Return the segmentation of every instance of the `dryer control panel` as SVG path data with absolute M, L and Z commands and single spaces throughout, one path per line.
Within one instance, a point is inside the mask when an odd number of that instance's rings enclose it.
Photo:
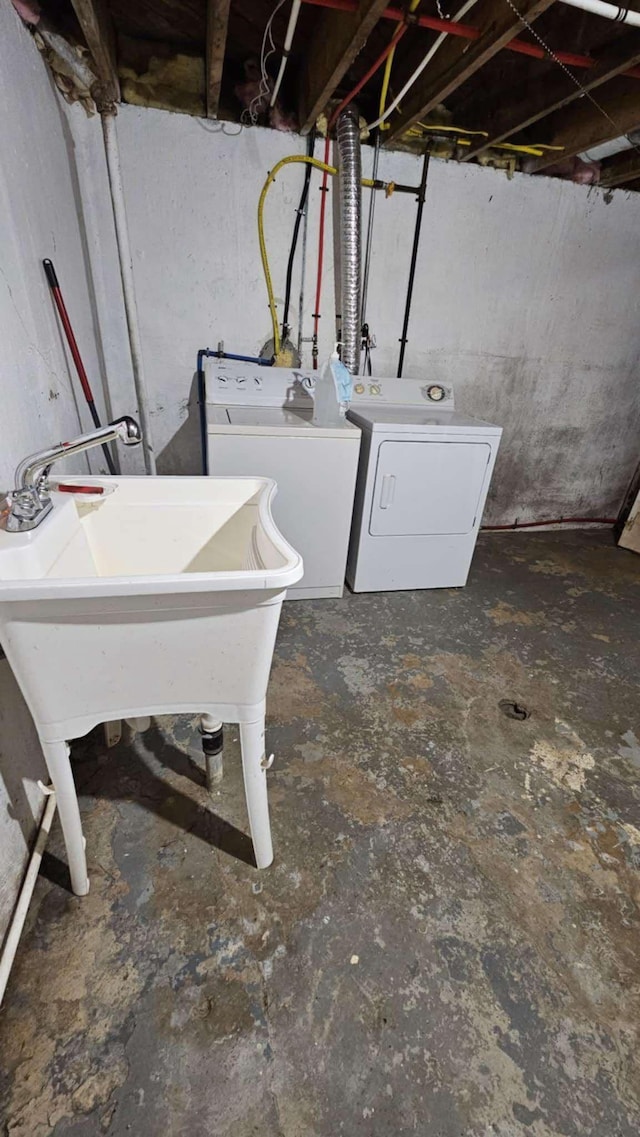
M 380 378 L 354 375 L 352 405 L 356 406 L 362 403 L 414 407 L 431 406 L 446 410 L 454 410 L 454 395 L 451 385 L 440 381 L 429 381 L 400 378 Z

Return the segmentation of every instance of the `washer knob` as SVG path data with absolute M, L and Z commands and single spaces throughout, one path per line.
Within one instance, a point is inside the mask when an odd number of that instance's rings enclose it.
M 362 395 L 365 391 L 365 387 L 363 383 L 359 383 L 354 386 L 354 393 L 358 395 Z

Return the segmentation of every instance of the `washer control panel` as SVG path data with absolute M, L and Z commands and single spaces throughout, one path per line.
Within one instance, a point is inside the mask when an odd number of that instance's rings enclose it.
M 206 402 L 233 406 L 312 407 L 312 394 L 316 373 L 309 370 L 270 367 L 213 357 L 205 361 Z

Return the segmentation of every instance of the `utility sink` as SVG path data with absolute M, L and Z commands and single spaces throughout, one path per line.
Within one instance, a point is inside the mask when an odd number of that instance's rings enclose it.
M 247 707 L 264 703 L 277 625 L 287 587 L 302 577 L 302 560 L 280 534 L 270 514 L 276 483 L 261 478 L 163 477 L 67 478 L 63 483 L 76 492 L 52 492 L 53 509 L 37 528 L 25 533 L 0 532 L 0 638 L 43 739 L 80 737 L 101 721 L 183 711 L 205 712 L 214 704 L 222 721 L 240 721 Z
M 101 722 L 183 712 L 200 716 L 201 723 L 239 723 L 246 799 L 257 867 L 266 867 L 273 858 L 267 800 L 264 737 L 265 698 L 280 613 L 287 587 L 302 577 L 303 561 L 277 530 L 270 511 L 276 483 L 261 478 L 114 478 L 66 478 L 66 489 L 51 493 L 52 508 L 36 526 L 24 532 L 0 531 L 0 641 L 33 716 L 57 798 L 75 893 L 85 895 L 89 886 L 83 836 L 67 740 L 84 735 Z
M 0 602 L 68 596 L 118 595 L 239 589 L 283 589 L 299 578 L 300 558 L 283 540 L 271 518 L 270 505 L 276 484 L 256 478 L 74 478 L 61 482 L 73 492 L 53 492 L 54 511 L 36 528 L 26 533 L 0 533 Z

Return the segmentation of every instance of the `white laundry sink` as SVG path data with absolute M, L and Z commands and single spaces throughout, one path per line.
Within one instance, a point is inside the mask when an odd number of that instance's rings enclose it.
M 270 504 L 276 486 L 269 479 L 243 478 L 154 478 L 92 478 L 72 477 L 64 479 L 64 485 L 95 489 L 95 494 L 53 492 L 54 511 L 38 528 L 19 534 L 0 532 L 0 601 L 57 598 L 64 596 L 106 596 L 210 590 L 212 581 L 203 579 L 215 573 L 215 591 L 245 587 L 258 588 L 284 588 L 298 579 L 299 557 L 284 540 L 271 519 Z
M 302 560 L 278 532 L 270 512 L 276 482 L 258 478 L 66 478 L 64 484 L 96 488 L 93 494 L 53 492 L 53 509 L 37 527 L 25 533 L 0 532 L 0 640 L 32 713 L 54 781 L 61 771 L 60 744 L 86 733 L 100 722 L 174 712 L 206 713 L 222 721 L 248 724 L 256 738 L 248 749 L 254 751 L 264 733 L 265 698 L 279 616 L 286 589 L 302 577 Z M 270 861 L 270 840 L 255 852 L 259 866 Z M 256 778 L 256 755 L 249 760 Z

